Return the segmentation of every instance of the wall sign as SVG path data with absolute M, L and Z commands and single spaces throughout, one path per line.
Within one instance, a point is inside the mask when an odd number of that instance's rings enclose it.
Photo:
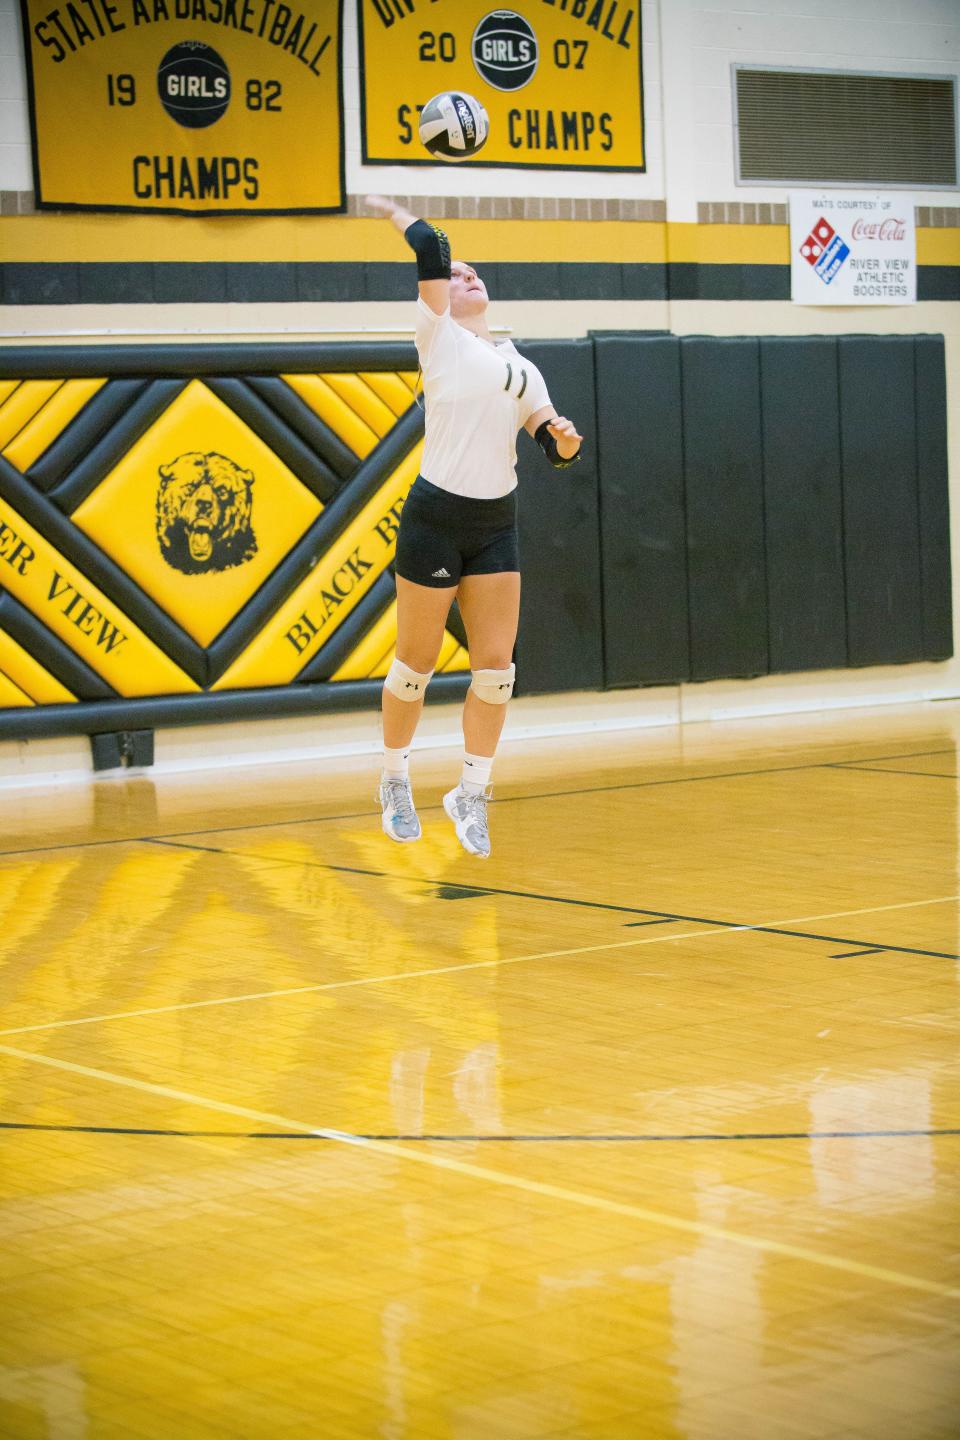
M 41 208 L 171 211 L 190 214 L 275 213 L 340 211 L 344 208 L 341 82 L 341 0 L 304 0 L 286 5 L 273 0 L 84 0 L 84 4 L 50 5 L 48 0 L 21 0 L 28 70 L 36 197 Z
M 902 193 L 874 194 L 832 192 L 820 195 L 804 190 L 790 194 L 791 296 L 794 303 L 809 305 L 895 305 L 916 303 L 916 241 L 913 203 Z
M 486 0 L 359 0 L 362 86 L 363 158 L 366 163 L 437 164 L 424 150 L 417 135 L 418 113 L 433 95 L 449 89 L 466 91 L 481 100 L 490 118 L 490 134 L 477 165 L 566 169 L 645 170 L 639 0 L 525 0 L 520 9 L 497 8 Z

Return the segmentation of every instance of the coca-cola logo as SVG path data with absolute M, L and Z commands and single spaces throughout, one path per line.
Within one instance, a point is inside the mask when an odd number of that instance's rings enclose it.
M 854 223 L 852 231 L 852 239 L 860 240 L 903 241 L 906 234 L 904 220 L 891 217 L 880 221 L 867 221 L 858 218 Z

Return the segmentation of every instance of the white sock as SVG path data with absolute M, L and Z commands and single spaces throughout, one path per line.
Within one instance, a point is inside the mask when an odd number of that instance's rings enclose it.
M 407 779 L 409 774 L 409 762 L 410 748 L 397 748 L 384 747 L 383 756 L 383 776 L 393 779 Z
M 478 794 L 489 785 L 494 757 L 486 757 L 465 753 L 463 769 L 461 780 L 461 786 L 470 793 Z

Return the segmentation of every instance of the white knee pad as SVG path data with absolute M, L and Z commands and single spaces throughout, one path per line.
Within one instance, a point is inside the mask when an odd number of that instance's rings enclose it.
M 433 672 L 419 673 L 395 657 L 385 679 L 385 688 L 401 700 L 411 702 L 422 699 Z
M 507 669 L 478 669 L 473 671 L 471 689 L 482 700 L 489 704 L 506 704 L 511 697 L 514 687 L 516 671 L 515 664 L 511 664 Z

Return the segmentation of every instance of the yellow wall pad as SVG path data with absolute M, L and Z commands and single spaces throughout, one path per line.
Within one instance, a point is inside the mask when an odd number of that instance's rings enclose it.
M 330 427 L 344 443 L 360 457 L 365 458 L 376 445 L 378 436 L 320 375 L 287 374 L 281 377 L 304 401 L 324 423 Z
M 34 702 L 40 704 L 58 704 L 74 702 L 76 697 L 58 681 L 10 635 L 0 629 L 0 669 Z
M 540 1181 L 436 1153 L 425 1141 L 424 1148 L 369 1138 L 300 1121 L 287 1116 L 254 1109 L 173 1087 L 0 1044 L 0 1054 L 99 1082 L 121 1086 L 187 1106 L 198 1107 L 269 1128 L 303 1133 L 389 1161 L 417 1165 L 492 1186 L 502 1187 L 565 1206 L 575 1206 L 636 1221 L 639 1226 L 661 1228 L 720 1241 L 748 1250 L 814 1267 L 821 1267 L 885 1285 L 960 1300 L 960 1290 L 936 1281 L 803 1246 L 727 1229 L 721 1226 Z
M 33 705 L 33 700 L 0 669 L 0 709 L 27 708 Z M 0 665 L 2 665 L 2 655 L 0 655 Z
M 401 507 L 418 473 L 423 446 L 422 440 L 394 471 L 346 530 L 338 537 L 300 585 L 213 687 L 217 690 L 290 683 L 384 571 L 393 558 Z
M 10 393 L 0 407 L 0 449 L 7 447 L 65 382 L 61 380 L 25 380 L 18 385 Z
M 295 217 L 191 218 L 187 224 L 181 217 L 109 215 L 37 215 L 0 218 L 0 250 L 6 262 L 152 261 L 235 262 L 348 262 L 409 260 L 414 275 L 412 254 L 400 236 L 381 220 L 349 217 Z M 678 222 L 487 220 L 444 220 L 456 256 L 471 261 L 555 261 L 656 263 L 668 260 L 708 263 L 788 263 L 788 227 L 776 225 L 702 225 Z M 960 228 L 921 228 L 918 232 L 918 261 L 924 264 L 960 264 Z
M 48 399 L 3 451 L 4 456 L 20 471 L 24 472 L 44 453 L 88 402 L 106 382 L 105 378 L 66 380 Z
M 48 541 L 5 502 L 0 499 L 0 577 L 4 587 L 65 642 L 82 659 L 124 697 L 198 692 L 198 687 L 71 563 L 59 555 Z
M 199 380 L 192 380 L 134 444 L 72 516 L 74 523 L 86 533 L 196 641 L 205 647 L 224 629 L 323 510 L 320 502 L 257 434 Z

